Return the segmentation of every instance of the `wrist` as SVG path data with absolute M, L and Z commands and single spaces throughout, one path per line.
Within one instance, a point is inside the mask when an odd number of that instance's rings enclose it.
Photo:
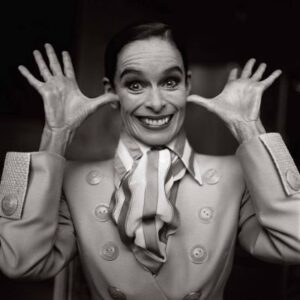
M 232 122 L 229 126 L 230 129 L 233 134 L 239 143 L 247 142 L 249 140 L 264 133 L 266 133 L 266 131 L 262 124 L 260 120 L 257 120 L 253 121 L 240 121 Z
M 69 129 L 56 129 L 50 128 L 46 125 L 43 130 L 43 132 L 39 149 L 41 151 L 45 151 L 55 153 L 64 156 L 66 151 L 67 146 L 71 143 L 74 133 Z

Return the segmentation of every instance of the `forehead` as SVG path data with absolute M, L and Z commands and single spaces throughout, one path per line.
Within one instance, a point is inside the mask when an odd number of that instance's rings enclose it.
M 158 72 L 163 71 L 168 68 L 177 66 L 184 71 L 184 69 L 182 57 L 179 51 L 173 44 L 168 41 L 158 37 L 150 38 L 149 39 L 134 41 L 126 45 L 121 51 L 118 56 L 116 73 L 118 74 L 122 73 L 126 69 L 137 69 L 146 72 Z

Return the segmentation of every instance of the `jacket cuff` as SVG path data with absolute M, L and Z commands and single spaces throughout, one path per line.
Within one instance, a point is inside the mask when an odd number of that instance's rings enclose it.
M 268 133 L 260 135 L 241 145 L 238 151 L 239 153 L 241 150 L 240 148 L 247 147 L 251 146 L 252 143 L 257 143 L 257 140 L 261 142 L 269 154 L 275 166 L 281 182 L 285 192 L 289 196 L 300 192 L 300 175 L 294 162 L 280 134 L 276 133 Z
M 0 185 L 0 216 L 11 219 L 20 219 L 22 214 L 22 210 L 27 189 L 29 172 L 30 162 L 30 153 L 24 153 L 10 152 L 6 154 L 5 162 L 2 177 Z
M 287 195 L 292 195 L 300 191 L 300 175 L 294 162 L 281 136 L 277 133 L 271 133 L 269 134 L 264 134 L 259 137 L 270 154 L 279 174 L 284 188 Z
M 49 155 L 58 159 L 65 159 L 58 155 L 50 153 L 44 152 L 29 153 L 15 152 L 8 152 L 6 155 L 0 186 L 0 217 L 8 218 L 9 219 L 18 220 L 22 218 L 23 208 L 27 192 L 28 187 L 30 182 L 29 178 L 31 170 L 30 171 L 31 162 L 33 158 L 32 156 L 36 154 Z

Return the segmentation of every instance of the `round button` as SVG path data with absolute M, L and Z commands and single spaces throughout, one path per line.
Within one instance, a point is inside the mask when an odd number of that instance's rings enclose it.
M 199 245 L 197 245 L 193 247 L 190 252 L 190 258 L 192 262 L 196 264 L 200 264 L 206 261 L 208 257 L 207 251 L 204 246 Z
M 2 200 L 1 207 L 3 212 L 6 216 L 10 216 L 14 214 L 16 212 L 18 205 L 18 199 L 15 195 L 11 194 L 4 196 L 4 198 Z
M 298 191 L 300 190 L 300 177 L 298 173 L 295 171 L 290 169 L 286 171 L 286 179 L 289 185 L 293 190 Z
M 116 244 L 112 242 L 107 242 L 102 248 L 100 254 L 102 258 L 108 261 L 112 261 L 116 259 L 119 255 L 119 250 Z
M 126 296 L 125 295 L 120 289 L 113 286 L 109 286 L 111 287 L 108 287 L 108 292 L 113 299 L 118 300 L 126 300 Z
M 198 213 L 199 218 L 202 223 L 208 223 L 213 219 L 214 213 L 213 209 L 210 207 L 204 207 L 200 209 Z
M 109 220 L 110 218 L 110 210 L 108 205 L 104 204 L 99 204 L 95 209 L 95 215 L 98 221 L 103 222 L 105 222 Z
M 185 300 L 199 300 L 201 296 L 201 293 L 199 292 L 192 292 L 188 294 L 182 299 Z
M 221 176 L 220 175 L 219 171 L 218 171 L 215 169 L 208 169 L 203 175 L 203 180 L 206 184 L 213 185 L 219 182 Z
M 91 185 L 96 185 L 100 183 L 102 179 L 102 177 L 99 171 L 95 170 L 93 170 L 89 172 L 86 177 L 86 181 Z

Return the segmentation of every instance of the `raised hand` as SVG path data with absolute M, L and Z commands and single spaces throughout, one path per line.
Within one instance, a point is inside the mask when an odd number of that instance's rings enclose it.
M 260 64 L 256 71 L 252 72 L 255 61 L 255 59 L 250 59 L 246 64 L 242 71 L 240 76 L 238 78 L 238 70 L 234 69 L 230 72 L 227 84 L 225 86 L 222 92 L 214 98 L 210 99 L 207 99 L 197 95 L 192 95 L 188 97 L 188 101 L 198 104 L 205 107 L 210 111 L 218 115 L 226 124 L 238 140 L 241 141 L 251 138 L 251 136 L 265 132 L 260 120 L 260 110 L 262 94 L 274 81 L 281 73 L 280 69 L 275 71 L 264 80 L 261 79 L 266 68 L 266 64 Z
M 45 113 L 45 124 L 44 135 L 42 138 L 42 148 L 48 148 L 44 145 L 52 144 L 49 141 L 50 136 L 56 135 L 67 140 L 59 143 L 69 143 L 75 131 L 89 115 L 96 111 L 99 107 L 107 103 L 118 101 L 117 94 L 108 93 L 93 99 L 87 97 L 82 94 L 75 79 L 74 69 L 69 54 L 65 50 L 62 54 L 63 62 L 63 71 L 53 48 L 50 44 L 46 44 L 45 46 L 50 68 L 49 69 L 40 52 L 36 50 L 33 53 L 36 62 L 41 75 L 44 81 L 37 80 L 24 66 L 19 66 L 20 72 L 28 81 L 40 94 L 43 100 Z
M 73 67 L 69 54 L 65 50 L 63 53 L 63 61 L 64 73 L 61 67 L 53 48 L 49 43 L 45 45 L 47 55 L 49 60 L 50 70 L 47 66 L 41 54 L 38 50 L 33 51 L 34 57 L 44 82 L 38 80 L 23 66 L 19 66 L 19 69 L 22 74 L 35 89 L 41 94 L 44 104 L 46 119 L 46 125 L 52 129 L 68 129 L 73 130 L 80 126 L 83 120 L 100 106 L 109 102 L 117 101 L 118 99 L 116 95 L 112 94 L 105 94 L 97 98 L 91 99 L 82 94 L 77 84 Z

